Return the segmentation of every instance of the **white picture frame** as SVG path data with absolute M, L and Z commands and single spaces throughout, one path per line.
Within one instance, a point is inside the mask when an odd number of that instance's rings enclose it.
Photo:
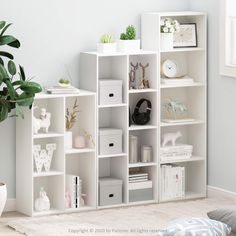
M 174 35 L 174 40 L 173 44 L 174 48 L 194 47 L 196 47 L 198 46 L 197 33 L 197 27 L 196 23 L 183 23 L 185 24 L 180 24 L 180 28 L 179 32 L 175 32 Z

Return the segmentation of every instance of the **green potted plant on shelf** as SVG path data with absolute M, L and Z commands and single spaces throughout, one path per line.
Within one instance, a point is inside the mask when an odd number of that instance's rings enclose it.
M 14 61 L 14 57 L 12 54 L 5 50 L 4 51 L 0 50 L 0 123 L 7 119 L 10 113 L 10 117 L 15 116 L 21 116 L 23 119 L 23 113 L 20 107 L 27 107 L 31 108 L 34 100 L 35 94 L 41 92 L 42 90 L 41 86 L 37 83 L 33 82 L 31 79 L 27 79 L 24 70 L 22 66 L 19 66 L 18 78 L 16 78 L 17 73 L 17 69 Z M 0 48 L 12 47 L 13 48 L 20 48 L 20 43 L 18 39 L 11 35 L 6 34 L 7 29 L 12 25 L 8 24 L 4 21 L 0 21 Z M 7 196 L 7 191 L 6 184 L 0 182 L 0 217 L 6 202 Z M 12 111 L 16 109 L 16 113 L 13 116 Z
M 160 42 L 161 50 L 165 51 L 172 50 L 173 48 L 174 37 L 174 33 L 179 31 L 180 29 L 180 25 L 178 21 L 170 18 L 164 18 L 166 19 L 161 19 L 160 24 L 160 30 L 161 35 Z
M 114 40 L 113 36 L 109 34 L 103 34 L 100 39 L 100 41 L 97 45 L 97 49 L 98 53 L 105 53 L 103 54 L 115 53 L 116 51 L 117 45 Z
M 125 33 L 121 33 L 120 38 L 120 40 L 118 42 L 118 50 L 121 52 L 134 52 L 140 50 L 140 39 L 137 39 L 136 36 L 136 30 L 134 26 L 132 25 L 130 25 L 126 28 L 126 32 Z

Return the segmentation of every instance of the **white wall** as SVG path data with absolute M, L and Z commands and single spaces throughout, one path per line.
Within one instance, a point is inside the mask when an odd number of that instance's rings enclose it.
M 95 50 L 97 41 L 102 33 L 111 32 L 117 37 L 128 24 L 133 24 L 138 27 L 138 34 L 140 31 L 140 14 L 149 11 L 171 11 L 184 10 L 188 9 L 188 0 L 124 0 L 117 1 L 105 0 L 101 0 L 97 1 L 93 0 L 42 0 L 38 1 L 26 0 L 1 0 L 1 20 L 5 20 L 15 23 L 11 30 L 18 37 L 22 43 L 22 48 L 17 53 L 17 59 L 25 68 L 28 75 L 35 76 L 35 79 L 43 85 L 52 85 L 61 77 L 65 76 L 65 64 L 69 69 L 70 73 L 73 78 L 74 84 L 78 84 L 78 69 L 79 51 Z M 9 198 L 15 197 L 15 128 L 14 119 L 10 119 L 0 125 L 0 180 L 6 182 L 8 186 Z
M 209 94 L 209 113 L 208 111 L 209 119 L 209 147 L 208 151 L 209 155 L 208 172 L 208 179 L 209 185 L 220 188 L 227 189 L 225 190 L 236 192 L 236 170 L 235 172 L 236 164 L 236 111 L 235 107 L 236 95 L 236 78 L 228 78 L 220 76 L 219 71 L 219 42 L 220 28 L 219 24 L 220 20 L 219 16 L 220 14 L 220 8 L 219 6 L 220 0 L 190 0 L 190 7 L 192 10 L 207 11 L 209 20 L 208 33 L 208 43 L 209 47 L 208 52 L 209 84 L 208 88 Z

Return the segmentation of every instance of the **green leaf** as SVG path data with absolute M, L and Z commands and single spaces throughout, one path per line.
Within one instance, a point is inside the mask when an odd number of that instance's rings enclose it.
M 0 29 L 1 31 L 2 27 L 3 29 L 6 24 L 6 22 L 4 21 L 0 21 Z
M 0 52 L 0 56 L 6 57 L 12 60 L 14 59 L 14 56 L 11 54 L 7 52 L 1 51 Z
M 4 66 L 4 62 L 0 56 L 0 64 Z
M 8 69 L 9 73 L 13 76 L 15 75 L 17 71 L 16 72 L 16 67 L 14 62 L 10 60 L 8 63 Z
M 20 47 L 20 43 L 15 37 L 8 35 L 4 35 L 6 36 L 1 36 L 0 39 L 0 46 L 7 45 L 13 47 L 18 48 Z
M 5 80 L 4 82 L 6 83 L 8 91 L 9 94 L 11 99 L 14 100 L 17 96 L 17 94 L 10 80 Z
M 19 80 L 15 81 L 11 84 L 14 86 L 19 86 L 24 85 L 25 81 Z
M 30 81 L 29 83 L 28 81 L 26 82 L 21 86 L 20 87 L 21 90 L 27 93 L 33 94 L 38 93 L 42 91 L 42 87 L 37 83 L 33 82 Z
M 3 120 L 7 119 L 8 115 L 8 108 L 7 104 L 4 104 L 0 103 L 0 122 L 5 121 Z
M 22 93 L 16 100 L 17 104 L 20 106 L 31 106 L 33 103 L 34 99 L 34 95 L 26 93 Z
M 20 76 L 23 81 L 27 80 L 26 79 L 25 72 L 24 73 L 24 69 L 21 65 L 19 66 L 20 70 Z
M 3 36 L 6 31 L 12 24 L 11 22 L 10 24 L 6 25 L 2 31 L 0 35 L 1 36 Z
M 5 68 L 1 63 L 0 65 L 0 78 L 5 79 L 9 79 L 9 76 L 6 69 Z

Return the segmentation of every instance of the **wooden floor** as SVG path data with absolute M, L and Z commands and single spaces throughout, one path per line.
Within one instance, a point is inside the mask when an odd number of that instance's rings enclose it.
M 208 199 L 204 199 L 205 203 L 211 202 L 212 204 L 212 200 L 214 200 L 214 204 L 216 209 L 218 206 L 224 206 L 235 204 L 236 206 L 236 196 L 216 191 L 211 190 L 209 193 L 209 197 Z M 18 219 L 26 216 L 20 214 L 16 212 L 10 212 L 8 213 L 4 213 L 3 215 L 0 219 L 0 235 L 3 236 L 22 236 L 22 234 L 16 232 L 12 229 L 7 226 L 8 221 Z M 167 209 L 169 214 L 176 214 L 176 212 L 175 211 L 179 209 L 177 208 L 173 208 L 168 207 L 168 204 L 166 204 Z M 207 210 L 203 209 L 202 208 L 202 212 L 204 212 Z M 194 212 L 194 209 L 191 210 Z M 176 204 L 178 204 L 177 201 Z M 196 209 L 196 204 L 195 207 Z M 114 211 L 116 210 L 115 208 Z

